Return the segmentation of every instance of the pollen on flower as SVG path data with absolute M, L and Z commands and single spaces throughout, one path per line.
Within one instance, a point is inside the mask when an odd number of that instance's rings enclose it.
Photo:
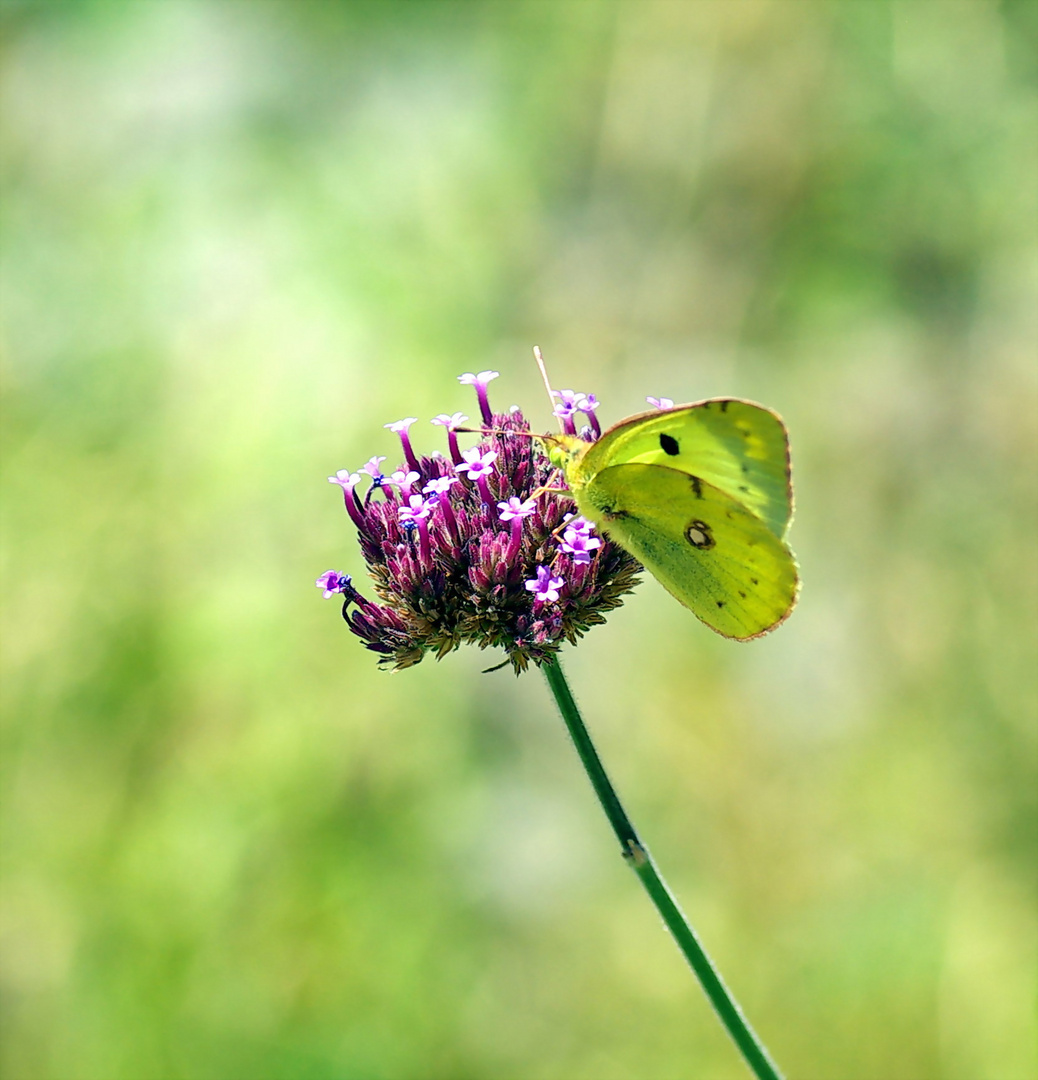
M 431 422 L 445 429 L 448 453 L 419 457 L 410 446 L 411 418 L 386 426 L 400 437 L 405 462 L 387 475 L 381 469 L 386 456 L 374 456 L 356 472 L 341 470 L 328 480 L 341 487 L 373 585 L 376 601 L 363 600 L 346 575 L 329 570 L 316 581 L 324 596 L 343 595 L 343 616 L 350 630 L 387 665 L 404 669 L 431 653 L 439 659 L 464 643 L 503 649 L 516 674 L 551 657 L 565 641 L 575 642 L 593 625 L 599 624 L 635 585 L 640 567 L 630 555 L 603 537 L 592 536 L 590 523 L 576 516 L 573 501 L 550 482 L 554 470 L 519 408 L 493 413 L 487 389 L 497 372 L 461 375 L 459 382 L 475 387 L 485 431 L 475 445 L 463 451 L 457 444 L 465 415 L 442 413 Z M 575 413 L 585 413 L 597 431 L 595 396 L 568 391 L 560 394 L 571 426 Z

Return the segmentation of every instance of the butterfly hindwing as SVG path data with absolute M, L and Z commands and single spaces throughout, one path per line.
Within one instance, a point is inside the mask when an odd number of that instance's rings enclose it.
M 611 428 L 589 447 L 578 467 L 585 482 L 609 466 L 634 463 L 658 465 L 695 475 L 725 492 L 758 515 L 778 538 L 785 536 L 792 513 L 792 493 L 787 431 L 780 417 L 772 411 L 754 403 L 735 399 L 713 399 L 690 405 L 639 414 Z
M 704 478 L 661 465 L 629 463 L 600 468 L 576 494 L 580 511 L 645 564 L 665 588 L 710 627 L 726 637 L 747 641 L 777 626 L 792 610 L 798 589 L 797 566 L 791 551 L 757 514 Z

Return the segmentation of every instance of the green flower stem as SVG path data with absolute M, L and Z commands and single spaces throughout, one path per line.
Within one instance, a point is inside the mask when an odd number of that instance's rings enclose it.
M 637 874 L 656 908 L 687 960 L 719 1017 L 758 1080 L 782 1080 L 781 1074 L 729 991 L 655 865 L 647 847 L 643 844 L 625 811 L 607 775 L 580 714 L 558 660 L 553 658 L 542 663 L 541 667 L 597 796 L 621 845 L 622 855 Z

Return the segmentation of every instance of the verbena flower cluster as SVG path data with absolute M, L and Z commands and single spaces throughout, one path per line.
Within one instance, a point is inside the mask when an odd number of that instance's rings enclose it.
M 488 387 L 497 372 L 460 375 L 459 381 L 476 389 L 482 422 L 478 444 L 462 450 L 458 431 L 469 419 L 460 413 L 439 415 L 430 422 L 445 429 L 447 452 L 418 457 L 410 437 L 414 416 L 385 426 L 400 437 L 404 462 L 388 475 L 382 467 L 386 457 L 373 457 L 355 473 L 343 469 L 328 479 L 343 490 L 345 507 L 355 525 L 377 601 L 364 598 L 348 575 L 330 569 L 315 582 L 325 597 L 343 595 L 343 616 L 352 632 L 386 664 L 400 670 L 419 662 L 430 651 L 440 658 L 463 643 L 503 649 L 516 674 L 556 653 L 563 641 L 573 642 L 605 617 L 637 583 L 640 565 L 620 547 L 595 534 L 590 523 L 575 515 L 575 503 L 560 487 L 564 481 L 551 465 L 518 407 L 496 415 L 490 407 Z M 579 415 L 588 421 L 579 434 L 590 441 L 600 434 L 595 397 L 561 390 L 555 411 L 567 433 L 576 434 Z

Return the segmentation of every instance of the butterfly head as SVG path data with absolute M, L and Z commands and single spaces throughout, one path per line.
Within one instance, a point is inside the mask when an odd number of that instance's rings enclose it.
M 562 471 L 568 477 L 576 463 L 581 459 L 590 445 L 585 440 L 573 435 L 560 434 L 542 436 L 546 454 L 551 464 Z

